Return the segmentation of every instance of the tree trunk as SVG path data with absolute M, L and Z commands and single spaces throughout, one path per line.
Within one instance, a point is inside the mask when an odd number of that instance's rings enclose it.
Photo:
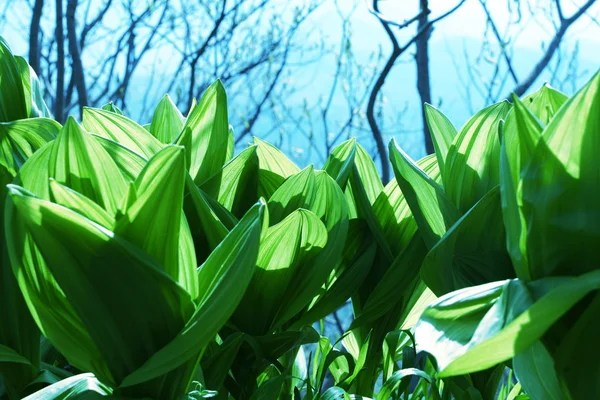
M 81 113 L 84 106 L 88 105 L 87 91 L 85 84 L 85 77 L 83 72 L 83 68 L 77 36 L 75 16 L 78 0 L 67 0 L 67 11 L 66 15 L 67 31 L 69 46 L 69 51 L 72 61 L 72 70 L 73 80 L 77 89 L 80 112 Z
M 432 154 L 434 149 L 429 129 L 426 120 L 424 103 L 431 103 L 431 92 L 429 70 L 428 42 L 431 35 L 432 28 L 430 27 L 415 41 L 416 50 L 415 57 L 417 72 L 417 87 L 421 103 L 421 110 L 425 148 L 427 154 Z M 418 31 L 425 28 L 428 22 L 428 0 L 419 0 L 420 4 L 421 17 L 418 20 Z
M 44 2 L 43 0 L 35 0 L 34 6 L 32 12 L 30 27 L 29 42 L 29 63 L 32 68 L 38 75 L 41 73 L 40 68 L 40 51 L 39 44 L 40 24 Z
M 65 68 L 64 61 L 65 63 L 64 40 L 63 17 L 63 0 L 56 0 L 56 24 L 55 37 L 57 49 L 57 64 L 56 71 L 57 75 L 56 86 L 56 92 L 54 108 L 55 119 L 59 122 L 64 122 L 64 80 Z

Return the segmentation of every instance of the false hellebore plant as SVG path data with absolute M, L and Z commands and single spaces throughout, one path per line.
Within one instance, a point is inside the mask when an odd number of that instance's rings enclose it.
M 600 333 L 600 325 L 594 319 L 599 303 L 600 275 L 598 254 L 595 249 L 599 241 L 600 170 L 595 155 L 600 146 L 600 72 L 571 99 L 547 86 L 521 100 L 513 96 L 514 106 L 502 103 L 488 107 L 472 118 L 458 134 L 443 115 L 429 106 L 427 111 L 443 183 L 432 182 L 397 146 L 391 145 L 392 161 L 396 174 L 430 250 L 422 266 L 422 275 L 425 282 L 440 298 L 424 311 L 416 327 L 415 336 L 420 347 L 436 356 L 441 378 L 483 371 L 502 363 L 510 364 L 525 392 L 534 399 L 582 399 L 599 397 L 600 387 L 595 383 L 600 369 L 596 347 L 589 342 Z

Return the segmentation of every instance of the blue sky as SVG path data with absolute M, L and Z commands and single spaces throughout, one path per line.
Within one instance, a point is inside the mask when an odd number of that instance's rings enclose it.
M 467 75 L 464 53 L 470 57 L 468 62 L 472 64 L 480 48 L 485 29 L 485 15 L 478 0 L 468 0 L 457 12 L 437 24 L 430 43 L 432 91 L 434 102 L 458 126 L 462 125 L 472 112 L 485 105 L 485 100 L 478 97 L 472 81 Z M 424 155 L 422 139 L 418 132 L 421 128 L 419 102 L 415 86 L 415 69 L 412 49 L 400 58 L 385 84 L 383 110 L 386 120 L 386 139 L 396 138 L 414 158 Z M 582 84 L 600 67 L 600 25 L 597 21 L 600 16 L 600 1 L 570 29 L 564 43 L 563 50 L 566 58 L 579 42 L 579 70 L 581 74 L 577 80 L 578 85 Z M 521 25 L 509 31 L 515 47 L 515 69 L 520 77 L 524 77 L 542 54 L 542 48 L 552 35 L 553 28 L 546 18 L 540 15 L 532 15 L 524 6 Z M 351 19 L 353 49 L 365 66 L 369 66 L 368 56 L 380 49 L 385 56 L 389 53 L 390 45 L 381 26 L 374 16 L 369 13 L 366 3 L 362 0 L 358 0 L 357 7 Z M 335 56 L 331 52 L 292 79 L 297 86 L 296 96 L 287 100 L 293 105 L 300 105 L 305 101 L 312 102 L 324 95 L 332 78 Z M 335 49 L 340 37 L 340 23 L 334 9 L 334 0 L 326 0 L 307 22 L 299 36 L 311 40 L 322 34 L 327 45 Z M 13 0 L 6 13 L 7 22 L 0 26 L 0 34 L 6 37 L 16 53 L 27 55 L 27 20 L 28 9 L 23 0 Z M 382 11 L 389 17 L 402 21 L 416 14 L 417 0 L 389 0 L 381 2 Z M 503 30 L 510 17 L 507 6 L 511 1 L 487 0 L 488 5 L 497 24 Z M 457 3 L 449 0 L 430 0 L 433 19 Z M 562 0 L 564 13 L 569 16 L 583 0 Z M 301 151 L 296 155 L 300 164 L 311 162 L 320 163 L 315 159 L 302 159 L 302 143 L 294 143 Z M 340 97 L 335 97 L 333 114 L 344 109 L 344 103 Z M 398 34 L 402 42 L 415 32 L 413 27 Z M 484 61 L 479 66 L 481 75 L 485 76 L 491 66 Z M 346 12 L 352 7 L 353 0 L 339 0 Z M 549 76 L 545 73 L 534 85 L 533 89 L 539 87 Z M 549 4 L 550 0 L 537 1 L 531 0 L 531 4 Z M 471 104 L 467 104 L 466 91 L 472 92 Z M 512 83 L 507 82 L 504 96 L 509 94 Z M 292 4 L 301 4 L 305 0 L 291 0 Z M 364 140 L 368 141 L 368 133 Z

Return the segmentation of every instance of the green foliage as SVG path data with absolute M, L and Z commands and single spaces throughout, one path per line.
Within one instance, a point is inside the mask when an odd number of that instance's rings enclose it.
M 70 117 L 63 127 L 50 118 L 36 74 L 0 40 L 0 205 L 2 212 L 0 255 L 0 399 L 116 398 L 125 399 L 457 399 L 583 399 L 599 397 L 600 355 L 594 343 L 600 328 L 594 317 L 600 309 L 600 272 L 596 247 L 600 242 L 600 170 L 594 156 L 600 146 L 600 72 L 571 99 L 546 85 L 533 94 L 485 107 L 457 131 L 440 110 L 424 105 L 436 153 L 414 161 L 392 140 L 389 157 L 396 177 L 384 186 L 369 152 L 352 138 L 333 149 L 321 171 L 312 165 L 301 170 L 276 147 L 257 138 L 236 156 L 224 87 L 217 80 L 184 116 L 167 95 L 157 105 L 150 124 L 140 125 L 112 104 L 83 110 L 81 124 Z M 336 340 L 323 334 L 324 320 L 350 300 L 354 318 Z

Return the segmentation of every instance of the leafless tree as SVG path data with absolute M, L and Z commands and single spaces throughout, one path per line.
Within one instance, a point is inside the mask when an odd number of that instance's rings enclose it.
M 413 44 L 418 42 L 418 49 L 417 62 L 418 68 L 423 69 L 416 74 L 423 80 L 417 83 L 420 96 L 427 98 L 431 97 L 429 85 L 428 59 L 426 47 L 434 24 L 450 15 L 463 5 L 466 0 L 461 0 L 454 7 L 437 17 L 432 19 L 427 18 L 431 12 L 428 7 L 428 1 L 419 0 L 420 10 L 418 14 L 409 19 L 402 21 L 388 17 L 380 11 L 379 0 L 372 0 L 370 10 L 372 14 L 378 18 L 392 45 L 392 51 L 371 90 L 367 107 L 367 116 L 380 159 L 382 174 L 382 179 L 386 182 L 390 180 L 389 165 L 386 147 L 383 136 L 375 115 L 375 109 L 377 98 L 383 87 L 387 78 L 399 57 L 407 51 Z M 416 33 L 402 45 L 396 35 L 397 31 L 406 29 L 415 23 L 418 25 Z M 433 152 L 432 148 L 427 152 Z M 425 135 L 427 144 L 427 133 Z
M 588 14 L 596 2 L 595 0 L 588 0 L 577 6 L 571 16 L 564 16 L 561 0 L 517 2 L 515 4 L 507 3 L 510 19 L 504 26 L 499 26 L 489 8 L 487 0 L 478 0 L 486 19 L 486 29 L 480 50 L 473 61 L 466 50 L 464 55 L 471 86 L 475 88 L 486 104 L 492 103 L 508 97 L 511 91 L 520 96 L 526 93 L 544 72 L 548 73 L 550 82 L 562 87 L 568 82 L 572 83 L 578 79 L 578 44 L 571 50 L 564 49 L 563 44 L 569 28 L 580 19 L 586 16 L 594 20 L 594 17 Z M 546 44 L 542 42 L 542 53 L 540 57 L 522 77 L 517 71 L 514 50 L 515 43 L 523 31 L 522 27 L 527 25 L 525 18 L 532 19 L 538 24 L 545 24 L 551 26 Z M 559 76 L 564 69 L 564 78 Z

